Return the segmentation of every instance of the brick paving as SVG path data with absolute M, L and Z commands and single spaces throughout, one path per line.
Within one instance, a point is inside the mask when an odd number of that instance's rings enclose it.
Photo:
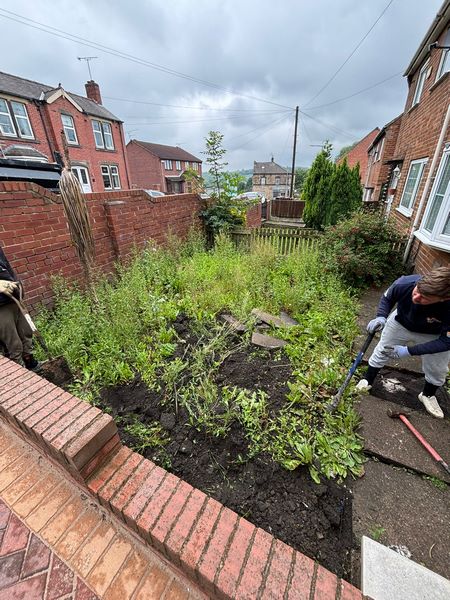
M 199 600 L 205 597 L 185 577 L 130 534 L 90 497 L 70 481 L 45 458 L 20 438 L 0 419 L 0 600 L 149 600 L 156 599 Z

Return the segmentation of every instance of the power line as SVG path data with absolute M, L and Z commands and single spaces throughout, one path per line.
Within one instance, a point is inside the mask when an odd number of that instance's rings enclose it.
M 205 123 L 221 121 L 228 121 L 236 119 L 242 119 L 242 116 L 238 116 L 234 117 L 222 117 L 202 119 L 177 120 L 173 121 L 156 121 L 152 122 L 144 121 L 139 121 L 135 122 L 131 121 L 127 121 L 128 124 L 133 126 L 136 125 L 165 125 L 180 124 L 201 123 Z M 285 115 L 287 111 L 286 111 L 281 114 Z
M 247 112 L 256 113 L 260 112 L 269 113 L 281 112 L 276 109 L 235 109 L 202 107 L 179 105 L 175 105 L 159 103 L 148 101 L 118 98 L 117 97 L 105 96 L 102 95 L 104 98 L 115 101 L 146 105 L 156 106 L 166 108 L 170 108 L 200 110 L 218 111 L 225 112 Z
M 81 44 L 82 45 L 96 49 L 108 54 L 163 72 L 168 74 L 223 91 L 230 94 L 288 109 L 292 108 L 272 101 L 237 92 L 219 85 L 163 66 L 115 49 L 64 31 L 60 29 L 41 23 L 0 7 L 0 16 L 28 27 L 36 29 L 57 37 Z
M 378 17 L 363 37 L 345 60 L 335 72 L 322 87 L 304 106 L 304 109 L 319 96 L 330 84 L 336 77 L 350 59 L 356 52 L 371 32 L 394 1 L 395 0 L 390 0 L 386 6 Z
M 173 119 L 173 115 L 154 115 L 150 117 L 140 116 L 134 116 L 124 117 L 130 125 L 143 124 L 149 124 L 156 121 L 161 124 L 165 124 L 168 123 L 167 119 Z M 226 121 L 232 121 L 242 119 L 248 119 L 249 115 L 238 115 L 216 116 L 213 115 L 209 116 L 205 115 L 206 118 L 192 118 L 185 120 L 187 117 L 181 120 L 171 121 L 174 123 L 180 122 L 181 123 L 190 123 L 221 120 Z M 276 115 L 285 114 L 292 111 L 276 111 L 274 112 L 253 115 L 253 119 L 265 118 Z
M 318 109 L 326 107 L 356 96 L 364 92 L 372 89 L 392 79 L 402 75 L 402 71 L 397 73 L 361 90 L 358 91 L 352 94 L 324 104 L 311 107 L 308 108 L 309 111 Z
M 355 136 L 343 130 L 341 130 L 335 127 L 334 126 L 308 114 L 303 111 L 300 111 L 303 115 L 314 121 L 335 132 L 336 133 L 344 135 L 354 140 Z
M 231 150 L 231 151 L 235 151 L 242 148 L 263 135 L 268 131 L 283 121 L 286 117 L 286 115 L 281 116 L 283 117 L 277 119 L 266 125 L 265 129 L 267 131 L 263 131 L 249 140 L 238 146 L 232 149 Z
M 227 142 L 238 139 L 263 128 L 264 128 L 278 120 L 278 116 L 274 121 L 269 122 L 269 124 L 265 123 L 251 130 L 228 139 Z M 290 112 L 292 111 L 287 111 Z

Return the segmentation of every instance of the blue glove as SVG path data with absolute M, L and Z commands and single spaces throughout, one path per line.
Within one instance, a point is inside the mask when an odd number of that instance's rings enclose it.
M 410 355 L 409 351 L 407 346 L 397 345 L 395 345 L 392 351 L 391 356 L 392 358 L 396 358 L 399 359 L 409 357 Z
M 369 322 L 367 326 L 367 329 L 368 333 L 372 334 L 383 329 L 386 322 L 386 318 L 381 316 L 379 316 Z

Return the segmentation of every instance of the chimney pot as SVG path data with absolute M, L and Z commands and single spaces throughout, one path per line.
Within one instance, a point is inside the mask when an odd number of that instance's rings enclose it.
M 85 85 L 86 92 L 87 98 L 94 101 L 95 102 L 100 105 L 102 105 L 102 100 L 99 86 L 95 81 L 91 80 L 89 80 Z

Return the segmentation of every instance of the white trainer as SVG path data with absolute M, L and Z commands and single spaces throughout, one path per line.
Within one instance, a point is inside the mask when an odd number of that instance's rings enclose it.
M 425 396 L 422 392 L 418 396 L 419 401 L 423 404 L 427 412 L 433 416 L 437 418 L 444 418 L 444 413 L 439 405 L 435 396 L 429 396 L 431 397 Z
M 362 392 L 367 392 L 371 390 L 372 385 L 370 385 L 366 379 L 361 379 L 356 386 L 356 390 Z

